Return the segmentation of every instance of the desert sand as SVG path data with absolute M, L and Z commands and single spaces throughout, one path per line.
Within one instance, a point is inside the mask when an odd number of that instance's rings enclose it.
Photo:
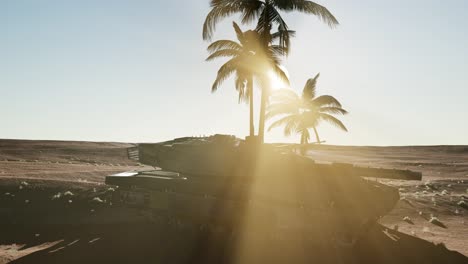
M 390 229 L 395 229 L 406 234 L 436 243 L 442 243 L 450 249 L 458 251 L 468 256 L 468 211 L 464 202 L 468 202 L 468 146 L 412 146 L 390 147 L 353 147 L 331 146 L 316 146 L 308 152 L 309 156 L 318 161 L 329 162 L 348 162 L 359 166 L 406 169 L 422 172 L 423 177 L 421 181 L 380 180 L 380 181 L 399 189 L 401 199 L 392 212 L 379 221 Z M 430 223 L 431 216 L 443 223 L 444 227 Z M 407 217 L 407 221 L 402 220 Z
M 124 223 L 125 217 L 139 217 L 139 212 L 132 209 L 113 215 L 110 199 L 114 188 L 104 185 L 105 176 L 113 173 L 148 168 L 128 158 L 126 149 L 134 144 L 57 141 L 0 140 L 0 263 L 149 263 L 196 263 L 207 250 L 213 258 L 213 252 L 223 253 L 222 239 L 208 244 L 199 242 L 203 239 L 196 234 L 150 224 L 130 225 Z M 356 246 L 352 252 L 338 252 L 328 247 L 317 251 L 315 256 L 330 263 L 468 263 L 468 211 L 465 203 L 468 195 L 468 146 L 368 147 L 347 147 L 322 145 L 310 149 L 308 155 L 319 162 L 347 162 L 362 166 L 409 169 L 423 172 L 423 181 L 380 180 L 399 189 L 402 198 L 391 213 L 383 218 Z M 271 262 L 291 261 L 290 257 L 272 254 Z M 87 215 L 87 222 L 77 224 L 73 217 Z M 42 222 L 56 222 L 56 225 L 41 225 Z M 107 219 L 108 223 L 102 225 L 102 219 Z M 270 252 L 279 252 L 273 248 Z

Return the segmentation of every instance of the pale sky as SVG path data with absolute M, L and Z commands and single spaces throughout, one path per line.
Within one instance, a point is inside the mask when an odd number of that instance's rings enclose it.
M 139 0 L 84 0 L 78 1 L 56 0 L 0 0 L 0 138 L 149 142 L 155 142 L 182 136 L 207 135 L 216 133 L 233 134 L 243 138 L 248 134 L 248 105 L 238 103 L 232 79 L 227 80 L 217 93 L 211 94 L 211 84 L 222 61 L 205 62 L 207 42 L 203 41 L 201 35 L 203 21 L 209 11 L 208 0 L 183 0 L 177 1 Z M 306 80 L 319 72 L 318 93 L 334 95 L 351 114 L 341 118 L 350 131 L 346 134 L 325 123 L 319 127 L 321 138 L 332 144 L 355 145 L 417 145 L 468 144 L 468 0 L 437 1 L 433 0 L 373 0 L 351 1 L 317 1 L 329 8 L 342 25 L 332 30 L 315 17 L 292 12 L 284 16 L 291 29 L 298 31 L 292 43 L 292 54 L 284 63 L 288 70 L 293 88 L 300 93 Z M 224 20 L 215 33 L 214 39 L 234 38 L 231 22 L 239 18 L 235 16 Z M 298 142 L 298 137 L 284 138 L 281 128 L 266 133 L 267 142 Z

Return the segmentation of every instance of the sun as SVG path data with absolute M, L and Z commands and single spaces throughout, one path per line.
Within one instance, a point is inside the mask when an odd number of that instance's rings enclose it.
M 268 73 L 269 79 L 270 77 L 271 86 L 272 90 L 277 90 L 287 88 L 289 88 L 289 85 L 278 77 L 278 75 L 272 70 L 271 69 Z M 279 67 L 281 68 L 288 78 L 289 78 L 289 75 L 285 67 L 281 65 Z

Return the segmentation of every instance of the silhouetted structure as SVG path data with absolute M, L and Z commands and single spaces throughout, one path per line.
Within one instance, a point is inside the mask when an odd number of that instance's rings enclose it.
M 382 184 L 364 179 L 359 176 L 381 176 L 385 174 L 392 177 L 420 179 L 420 174 L 407 171 L 358 168 L 347 164 L 317 164 L 313 160 L 290 153 L 284 153 L 270 146 L 249 145 L 234 137 L 218 135 L 206 138 L 187 138 L 155 144 L 142 144 L 138 145 L 140 162 L 159 167 L 168 171 L 159 171 L 137 172 L 113 175 L 106 178 L 106 183 L 119 186 L 114 202 L 140 207 L 148 212 L 149 216 L 155 219 L 169 219 L 179 225 L 205 229 L 224 235 L 228 241 L 245 245 L 246 255 L 254 254 L 259 244 L 284 240 L 323 246 L 353 247 L 360 237 L 366 234 L 380 217 L 388 213 L 399 199 L 398 190 Z

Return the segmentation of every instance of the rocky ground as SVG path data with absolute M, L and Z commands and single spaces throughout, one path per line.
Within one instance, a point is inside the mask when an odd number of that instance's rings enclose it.
M 413 146 L 391 147 L 353 147 L 331 146 L 315 146 L 307 154 L 316 160 L 326 162 L 342 162 L 351 163 L 359 166 L 404 169 L 422 172 L 423 177 L 421 181 L 378 180 L 399 189 L 401 200 L 390 214 L 382 218 L 380 222 L 390 229 L 395 229 L 406 234 L 436 243 L 442 243 L 449 248 L 460 252 L 468 256 L 468 151 L 468 146 Z
M 123 224 L 127 218 L 145 218 L 138 210 L 122 208 L 112 202 L 111 197 L 115 187 L 104 185 L 104 179 L 106 175 L 122 171 L 148 169 L 135 161 L 128 159 L 126 150 L 132 144 L 114 143 L 6 140 L 5 140 L 0 141 L 0 263 L 130 263 L 164 262 L 168 263 L 205 262 L 222 257 L 229 246 L 214 233 L 208 234 L 194 230 L 164 225 L 143 223 L 138 225 Z M 261 258 L 262 262 L 279 263 L 299 261 L 292 256 L 302 255 L 305 263 L 310 255 L 310 261 L 325 263 L 468 263 L 468 222 L 466 201 L 468 194 L 468 147 L 461 146 L 419 147 L 352 147 L 318 146 L 308 152 L 311 157 L 322 162 L 347 162 L 363 166 L 411 169 L 423 172 L 423 181 L 383 181 L 399 189 L 402 198 L 391 213 L 385 217 L 349 252 L 328 247 L 310 247 L 289 243 L 289 248 L 283 244 L 263 249 L 268 253 L 268 260 Z M 46 225 L 40 223 L 55 223 Z M 81 219 L 77 225 L 77 218 Z

